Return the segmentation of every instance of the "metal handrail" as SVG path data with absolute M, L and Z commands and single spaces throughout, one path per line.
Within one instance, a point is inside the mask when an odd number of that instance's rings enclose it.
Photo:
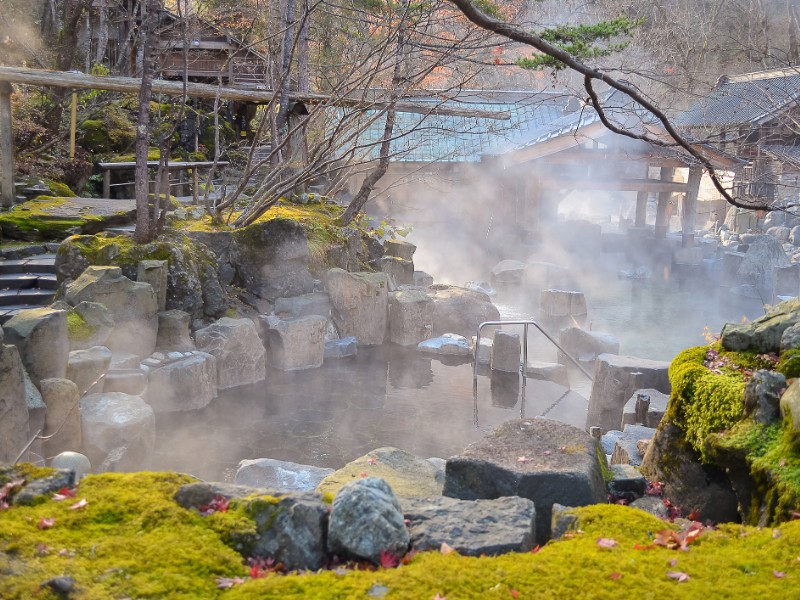
M 573 357 L 534 320 L 510 320 L 506 321 L 490 321 L 482 322 L 478 327 L 475 344 L 475 351 L 473 369 L 473 395 L 475 407 L 475 420 L 476 426 L 478 421 L 477 412 L 478 384 L 478 369 L 479 363 L 478 356 L 480 351 L 481 331 L 485 326 L 524 325 L 523 361 L 521 369 L 523 377 L 522 382 L 522 401 L 520 409 L 521 418 L 524 418 L 524 410 L 525 390 L 527 378 L 528 350 L 528 328 L 531 324 L 537 329 L 560 351 L 591 381 L 593 380 L 592 376 L 585 370 L 577 360 Z

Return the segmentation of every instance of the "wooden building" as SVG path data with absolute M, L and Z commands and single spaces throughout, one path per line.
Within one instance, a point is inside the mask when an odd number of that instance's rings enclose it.
M 723 77 L 708 95 L 679 116 L 675 122 L 683 131 L 745 161 L 745 166 L 737 173 L 733 183 L 733 193 L 744 200 L 759 204 L 781 205 L 798 200 L 798 174 L 800 170 L 800 67 L 790 67 Z

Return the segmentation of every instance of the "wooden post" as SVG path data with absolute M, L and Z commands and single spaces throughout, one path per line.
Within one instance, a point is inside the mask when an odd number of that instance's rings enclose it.
M 193 204 L 197 205 L 199 197 L 199 174 L 197 168 L 193 168 L 192 171 L 193 183 L 192 188 L 193 192 Z
M 103 198 L 110 199 L 111 169 L 105 169 L 103 175 Z
M 669 220 L 668 207 L 671 195 L 671 192 L 659 192 L 655 228 L 655 238 L 666 238 L 669 226 Z M 666 168 L 661 166 L 661 181 L 671 181 L 675 170 L 672 168 Z
M 684 196 L 683 206 L 682 241 L 682 247 L 694 246 L 694 236 L 696 228 L 696 217 L 699 188 L 702 176 L 702 168 L 698 166 L 689 167 L 687 182 L 687 191 Z
M 12 207 L 15 199 L 14 178 L 14 153 L 12 129 L 11 94 L 13 89 L 9 82 L 0 82 L 0 158 L 2 162 L 0 166 L 0 204 L 6 208 Z
M 637 192 L 636 202 L 635 221 L 634 226 L 637 228 L 642 228 L 646 227 L 646 220 L 647 204 L 649 193 L 644 191 Z
M 77 117 L 77 108 L 78 96 L 76 91 L 72 91 L 71 114 L 70 137 L 70 147 L 69 154 L 70 160 L 74 160 L 75 156 L 76 137 Z

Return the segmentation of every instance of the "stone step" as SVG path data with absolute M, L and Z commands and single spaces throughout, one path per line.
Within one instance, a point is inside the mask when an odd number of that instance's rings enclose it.
M 34 258 L 0 260 L 0 274 L 29 273 L 50 273 L 55 274 L 55 254 L 46 253 L 39 255 Z
M 7 274 L 0 274 L 0 290 L 19 289 L 30 289 L 55 290 L 59 289 L 56 275 L 51 273 L 11 273 Z
M 52 300 L 55 293 L 51 290 L 29 289 L 12 289 L 10 290 L 0 290 L 0 305 L 5 307 L 12 306 L 28 305 L 41 306 L 49 304 Z

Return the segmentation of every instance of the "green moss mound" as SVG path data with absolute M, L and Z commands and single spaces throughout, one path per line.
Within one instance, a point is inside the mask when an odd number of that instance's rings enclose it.
M 568 539 L 552 542 L 537 552 L 475 558 L 436 552 L 421 553 L 397 569 L 360 570 L 356 569 L 248 578 L 242 557 L 224 542 L 233 530 L 239 535 L 248 527 L 247 502 L 270 502 L 269 498 L 238 501 L 226 512 L 202 517 L 195 511 L 183 509 L 172 499 L 177 489 L 193 478 L 169 472 L 91 475 L 81 482 L 75 500 L 51 501 L 29 507 L 13 507 L 0 514 L 0 568 L 3 599 L 58 598 L 41 584 L 53 577 L 66 575 L 75 578 L 76 597 L 97 599 L 126 598 L 258 599 L 269 598 L 328 599 L 370 598 L 381 592 L 386 599 L 427 599 L 438 595 L 452 599 L 514 598 L 610 598 L 792 597 L 800 574 L 800 521 L 786 523 L 778 530 L 733 526 L 704 531 L 686 552 L 653 545 L 656 532 L 675 527 L 636 509 L 613 505 L 598 505 L 574 509 L 579 523 Z M 218 578 L 241 579 L 229 589 L 218 589 Z M 681 584 L 668 576 L 668 572 L 683 572 L 690 578 Z M 84 508 L 71 511 L 70 506 L 79 498 L 88 501 Z M 38 528 L 41 519 L 55 519 L 52 528 Z M 616 542 L 607 548 L 597 544 L 600 537 Z
M 68 336 L 70 340 L 81 341 L 85 341 L 91 338 L 95 334 L 95 329 L 78 313 L 72 310 L 67 315 Z
M 729 353 L 737 356 L 729 356 L 718 348 L 696 347 L 685 350 L 677 355 L 668 370 L 672 391 L 668 409 L 668 415 L 671 421 L 685 432 L 687 441 L 708 463 L 705 441 L 709 435 L 732 427 L 742 419 L 744 407 L 743 398 L 746 375 L 738 367 L 748 358 L 739 353 Z M 720 366 L 712 370 L 704 365 L 709 350 L 718 353 L 721 358 L 718 362 Z
M 788 381 L 788 379 L 800 377 L 800 349 L 791 349 L 786 351 L 780 356 L 780 360 L 777 366 L 777 370 L 783 374 Z
M 68 197 L 40 196 L 32 200 L 15 206 L 9 211 L 0 213 L 0 228 L 5 237 L 30 241 L 60 240 L 89 223 L 100 221 L 101 217 L 87 213 L 80 218 L 66 218 L 58 215 L 58 209 L 71 201 Z

